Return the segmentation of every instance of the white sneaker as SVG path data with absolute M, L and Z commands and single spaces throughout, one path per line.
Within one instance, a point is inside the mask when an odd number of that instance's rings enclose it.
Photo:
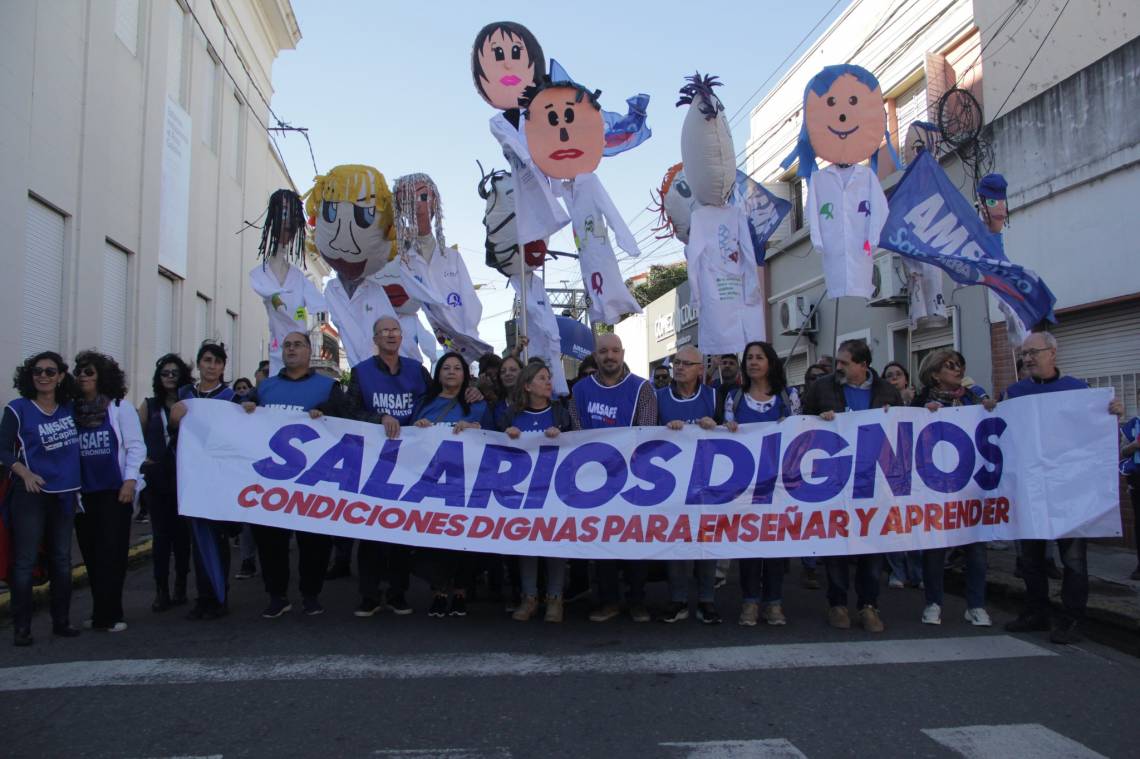
M 967 609 L 964 616 L 965 620 L 969 622 L 972 626 L 988 627 L 992 626 L 992 620 L 984 608 L 979 607 L 977 608 L 971 608 Z
M 921 621 L 923 624 L 936 625 L 941 625 L 941 606 L 933 603 L 926 606 L 922 614 Z
M 107 628 L 107 632 L 116 633 L 126 631 L 128 627 L 127 623 L 120 621 L 115 623 L 111 626 Z

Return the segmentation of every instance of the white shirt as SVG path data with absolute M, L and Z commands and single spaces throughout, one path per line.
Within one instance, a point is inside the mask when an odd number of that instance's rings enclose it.
M 569 223 L 569 217 L 553 196 L 549 180 L 534 164 L 529 152 L 524 130 L 516 129 L 500 111 L 490 121 L 491 133 L 501 145 L 504 155 L 510 163 L 514 186 L 517 232 L 521 249 L 524 243 L 547 238 Z
M 396 318 L 396 314 L 381 284 L 372 277 L 362 279 L 350 299 L 340 278 L 335 278 L 326 285 L 324 295 L 328 305 L 330 317 L 337 328 L 351 366 L 353 366 L 374 355 L 373 326 L 376 320 L 384 316 Z
M 270 367 L 270 376 L 276 375 L 283 367 L 281 355 L 281 342 L 288 333 L 295 331 L 308 332 L 307 316 L 311 312 L 321 312 L 329 310 L 326 301 L 313 283 L 295 266 L 289 264 L 283 285 L 268 264 L 260 264 L 248 273 L 251 289 L 262 299 L 267 312 L 270 331 L 269 353 Z M 279 305 L 274 305 L 275 296 Z
M 541 357 L 546 363 L 551 372 L 554 394 L 560 396 L 570 394 L 561 361 L 561 339 L 556 318 L 551 308 L 542 278 L 534 272 L 528 272 L 526 283 L 526 306 L 527 326 L 526 335 L 529 340 L 527 352 L 529 356 Z M 519 275 L 510 278 L 511 285 L 517 292 L 520 288 Z
M 415 249 L 401 259 L 407 276 L 425 284 L 435 296 L 423 302 L 425 314 L 435 333 L 444 337 L 447 348 L 457 351 L 470 362 L 493 350 L 493 346 L 479 339 L 478 328 L 483 309 L 462 257 L 457 249 L 441 249 L 434 237 L 417 238 Z M 425 257 L 422 253 L 425 245 L 432 246 Z
M 872 295 L 873 255 L 888 214 L 887 202 L 878 179 L 868 167 L 861 165 L 842 167 L 832 165 L 814 173 L 809 182 L 809 196 L 806 210 L 812 244 L 822 253 L 824 274 L 828 297 L 856 296 L 866 298 Z

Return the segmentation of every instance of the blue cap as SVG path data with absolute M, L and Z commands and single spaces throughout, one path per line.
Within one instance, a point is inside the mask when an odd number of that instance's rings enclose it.
M 979 197 L 997 200 L 1006 200 L 1007 192 L 1007 180 L 1000 174 L 995 173 L 984 176 L 980 181 L 977 188 L 977 193 Z

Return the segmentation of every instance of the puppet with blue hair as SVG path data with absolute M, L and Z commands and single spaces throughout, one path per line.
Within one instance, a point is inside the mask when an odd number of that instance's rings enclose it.
M 884 139 L 892 159 L 898 164 L 887 126 L 882 92 L 878 81 L 872 73 L 857 65 L 843 64 L 826 67 L 808 82 L 804 92 L 803 123 L 796 147 L 781 165 L 786 168 L 798 161 L 798 175 L 808 181 L 809 195 L 806 210 L 812 243 L 823 254 L 823 271 L 829 297 L 854 296 L 868 298 L 872 295 L 873 255 L 888 214 L 887 202 L 877 177 L 877 156 Z M 830 164 L 820 171 L 816 164 L 817 156 Z M 862 165 L 869 159 L 870 167 Z

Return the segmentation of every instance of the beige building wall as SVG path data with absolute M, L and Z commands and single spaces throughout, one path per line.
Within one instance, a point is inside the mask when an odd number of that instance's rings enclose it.
M 155 359 L 164 348 L 174 348 L 190 361 L 203 337 L 224 341 L 231 356 L 226 378 L 251 374 L 266 350 L 267 323 L 263 306 L 248 287 L 247 272 L 255 265 L 259 230 L 243 228 L 243 220 L 257 221 L 271 191 L 293 185 L 266 132 L 272 63 L 281 50 L 292 49 L 301 37 L 288 0 L 216 0 L 217 13 L 209 0 L 30 0 L 4 4 L 0 29 L 0 86 L 6 104 L 0 115 L 0 199 L 9 222 L 3 256 L 7 296 L 0 300 L 0 376 L 7 378 L 32 349 L 57 349 L 70 361 L 78 350 L 93 347 L 112 353 L 127 370 L 134 402 L 147 394 Z M 184 111 L 189 124 L 189 191 L 187 203 L 170 203 L 166 115 L 168 98 Z M 185 266 L 173 265 L 160 251 L 172 237 L 161 230 L 166 223 L 185 230 Z M 14 394 L 7 381 L 0 397 L 5 400 Z

